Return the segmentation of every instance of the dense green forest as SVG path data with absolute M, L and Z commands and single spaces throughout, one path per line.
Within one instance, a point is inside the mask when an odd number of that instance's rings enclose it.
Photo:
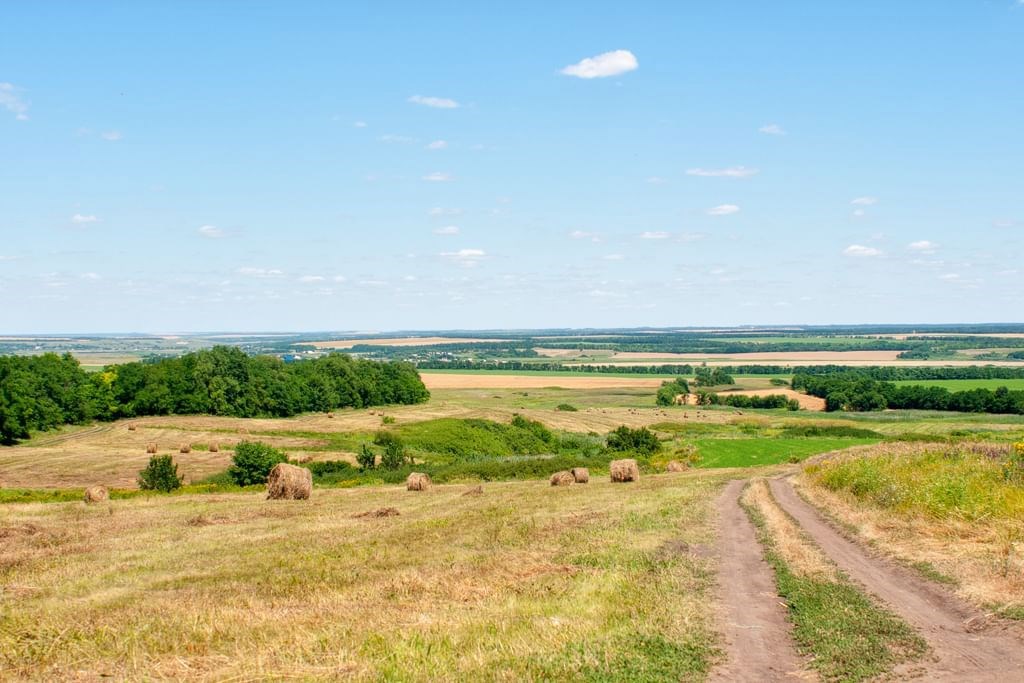
M 900 409 L 916 409 L 1005 414 L 1024 414 L 1024 391 L 1012 391 L 1005 387 L 994 389 L 975 389 L 952 392 L 942 387 L 913 385 L 899 386 L 890 382 L 877 380 L 860 371 L 848 371 L 842 374 L 820 375 L 796 374 L 792 381 L 793 388 L 826 399 L 826 411 L 865 411 L 883 410 L 887 408 Z
M 304 412 L 390 404 L 410 404 L 426 401 L 430 396 L 413 366 L 405 363 L 383 363 L 335 353 L 318 359 L 287 363 L 271 356 L 249 356 L 237 348 L 220 346 L 170 359 L 114 365 L 98 373 L 86 373 L 71 355 L 12 356 L 0 357 L 0 443 L 9 444 L 28 437 L 32 431 L 45 430 L 65 424 L 82 424 L 94 420 L 110 420 L 126 417 L 175 414 L 208 414 L 241 417 L 286 417 Z

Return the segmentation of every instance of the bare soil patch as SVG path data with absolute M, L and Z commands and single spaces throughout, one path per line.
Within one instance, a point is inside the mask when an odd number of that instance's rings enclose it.
M 718 555 L 718 593 L 722 608 L 722 626 L 725 633 L 727 661 L 712 673 L 711 679 L 717 681 L 780 681 L 805 679 L 803 666 L 793 644 L 785 608 L 778 597 L 772 571 L 764 559 L 752 525 L 738 503 L 744 484 L 742 480 L 730 481 L 716 502 L 719 520 Z

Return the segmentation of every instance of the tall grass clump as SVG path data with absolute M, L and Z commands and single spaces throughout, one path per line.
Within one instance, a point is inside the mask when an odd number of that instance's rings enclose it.
M 903 514 L 924 516 L 938 520 L 955 519 L 970 522 L 985 520 L 1020 521 L 1024 516 L 1024 449 L 1001 444 L 968 442 L 959 444 L 885 443 L 865 453 L 827 460 L 808 467 L 806 471 L 812 481 L 831 491 L 848 493 L 862 502 Z

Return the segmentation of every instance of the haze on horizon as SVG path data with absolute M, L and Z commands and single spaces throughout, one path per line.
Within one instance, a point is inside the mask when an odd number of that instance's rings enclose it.
M 263 4 L 18 3 L 0 9 L 8 30 L 0 46 L 0 269 L 1 333 L 244 330 L 413 330 L 802 324 L 1010 322 L 1021 320 L 1024 154 L 1024 1 L 994 0 L 988 3 L 642 3 L 525 3 L 483 10 L 457 3 Z

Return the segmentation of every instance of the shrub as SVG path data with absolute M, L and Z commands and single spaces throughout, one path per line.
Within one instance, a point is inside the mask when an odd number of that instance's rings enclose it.
M 574 406 L 567 403 L 563 403 L 556 406 L 555 410 L 565 412 L 576 412 L 579 410 Z
M 140 488 L 144 490 L 152 490 L 164 492 L 169 492 L 181 487 L 183 479 L 178 473 L 178 468 L 171 455 L 152 455 L 147 467 L 139 472 L 138 481 Z
M 677 395 L 689 395 L 689 385 L 685 378 L 680 377 L 673 380 L 663 382 L 656 394 L 656 405 L 667 406 L 674 405 Z
M 526 418 L 518 414 L 514 414 L 511 423 L 512 426 L 530 433 L 541 441 L 546 444 L 551 444 L 555 439 L 554 434 L 546 427 L 538 421 Z
M 381 468 L 389 470 L 396 470 L 401 468 L 408 463 L 408 458 L 402 441 L 397 436 L 384 441 L 384 451 L 381 458 Z
M 360 469 L 365 470 L 373 470 L 376 464 L 376 455 L 367 444 L 362 444 L 359 452 L 356 457 L 357 463 Z
M 385 425 L 390 425 L 395 423 L 395 418 L 392 416 L 383 416 L 382 419 L 382 424 Z
M 607 435 L 607 445 L 610 450 L 619 452 L 626 451 L 634 451 L 648 455 L 654 454 L 660 450 L 661 444 L 656 435 L 645 427 L 633 429 L 623 425 Z
M 233 458 L 233 464 L 228 471 L 233 480 L 240 486 L 256 485 L 266 483 L 270 470 L 277 464 L 288 461 L 285 453 L 264 443 L 243 441 L 236 446 Z

